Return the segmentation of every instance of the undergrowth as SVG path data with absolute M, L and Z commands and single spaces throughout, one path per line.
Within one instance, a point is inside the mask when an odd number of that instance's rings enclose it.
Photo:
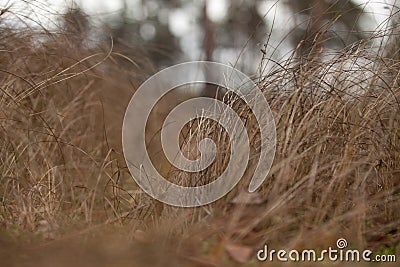
M 194 209 L 182 209 L 165 206 L 144 194 L 132 180 L 123 159 L 120 134 L 124 111 L 129 99 L 140 84 L 154 69 L 140 53 L 139 47 L 137 57 L 127 58 L 112 39 L 104 45 L 86 46 L 62 32 L 53 33 L 2 27 L 0 31 L 0 188 L 1 258 L 8 261 L 36 265 L 27 259 L 38 258 L 38 264 L 96 264 L 107 266 L 115 262 L 122 266 L 160 264 L 175 266 L 230 266 L 234 264 L 226 252 L 233 243 L 241 251 L 247 248 L 254 252 L 267 244 L 273 248 L 322 249 L 334 245 L 338 237 L 346 238 L 352 247 L 380 250 L 389 249 L 398 252 L 400 216 L 400 111 L 399 62 L 382 56 L 370 49 L 368 40 L 353 45 L 351 49 L 341 51 L 339 56 L 326 60 L 315 54 L 304 59 L 297 56 L 295 50 L 291 58 L 270 69 L 258 78 L 258 84 L 265 94 L 275 118 L 278 139 L 276 156 L 267 180 L 260 190 L 251 196 L 246 193 L 246 179 L 226 197 L 208 206 Z M 246 177 L 250 177 L 258 158 L 259 134 L 249 111 L 241 102 L 225 96 L 246 121 L 250 133 L 252 149 Z M 214 163 L 208 170 L 199 174 L 196 180 L 211 181 L 226 167 L 227 144 L 223 143 Z M 217 140 L 227 140 L 224 130 L 212 123 L 199 122 L 186 141 L 192 140 L 205 133 Z M 157 120 L 149 125 L 149 142 L 153 141 L 161 123 Z M 184 175 L 170 168 L 171 179 L 185 179 Z M 248 260 L 255 265 L 255 256 Z M 175 99 L 166 104 L 175 105 Z M 269 59 L 264 58 L 261 68 Z M 155 156 L 160 150 L 153 149 Z

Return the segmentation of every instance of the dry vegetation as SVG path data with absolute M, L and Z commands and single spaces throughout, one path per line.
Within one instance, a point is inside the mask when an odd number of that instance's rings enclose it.
M 103 47 L 87 48 L 80 46 L 66 33 L 57 34 L 0 28 L 0 260 L 3 266 L 235 266 L 244 261 L 251 266 L 258 266 L 254 253 L 266 243 L 273 248 L 322 249 L 333 246 L 339 237 L 346 237 L 351 247 L 399 255 L 400 223 L 400 91 L 398 79 L 399 62 L 387 60 L 370 52 L 366 41 L 331 61 L 322 61 L 316 56 L 300 62 L 295 56 L 259 79 L 259 85 L 265 93 L 275 117 L 278 140 L 276 157 L 268 179 L 259 192 L 251 196 L 245 194 L 245 182 L 220 201 L 205 207 L 194 209 L 181 209 L 164 206 L 143 194 L 132 181 L 122 156 L 120 141 L 121 124 L 127 101 L 144 78 L 154 71 L 140 55 L 130 61 L 122 56 L 111 41 Z M 226 164 L 221 151 L 211 169 L 202 173 L 202 179 L 211 180 Z M 202 124 L 200 131 L 212 132 L 220 141 L 225 133 L 211 124 Z M 251 175 L 252 163 L 257 160 L 257 130 L 253 130 L 253 154 L 247 175 Z M 236 105 L 244 118 L 250 117 L 248 110 Z

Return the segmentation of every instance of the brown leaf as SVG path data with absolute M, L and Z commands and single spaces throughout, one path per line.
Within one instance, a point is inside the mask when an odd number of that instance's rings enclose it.
M 135 230 L 133 234 L 134 238 L 138 241 L 142 242 L 146 242 L 146 235 L 144 231 L 140 230 Z
M 252 248 L 247 246 L 232 244 L 227 244 L 225 248 L 225 249 L 231 258 L 236 261 L 240 263 L 245 263 L 248 261 L 252 254 Z

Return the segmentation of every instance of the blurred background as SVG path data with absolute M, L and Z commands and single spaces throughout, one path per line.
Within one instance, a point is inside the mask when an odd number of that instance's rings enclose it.
M 255 263 L 255 252 L 266 244 L 276 248 L 326 248 L 335 244 L 338 238 L 346 238 L 353 247 L 370 249 L 381 254 L 399 254 L 400 244 L 400 152 L 399 18 L 393 5 L 398 1 L 324 0 L 34 0 L 0 0 L 0 262 L 5 266 L 236 266 L 230 261 Z M 251 136 L 251 155 L 243 182 L 217 203 L 197 209 L 175 209 L 152 199 L 137 186 L 126 167 L 121 144 L 121 129 L 128 102 L 142 82 L 162 68 L 191 60 L 210 60 L 233 65 L 255 80 L 267 99 L 275 118 L 278 142 L 274 165 L 261 191 L 248 196 L 246 184 L 258 160 L 259 134 L 252 115 L 243 103 L 233 101 Z M 146 143 L 149 155 L 159 172 L 172 181 L 184 181 L 188 177 L 170 166 L 161 148 L 160 130 L 167 114 L 181 102 L 207 92 L 178 89 L 160 100 L 153 109 L 146 126 Z M 188 125 L 194 132 L 181 131 L 182 148 L 196 148 L 197 137 L 209 136 L 220 144 L 215 165 L 189 178 L 196 182 L 211 182 L 226 167 L 229 145 L 224 141 L 227 136 L 219 127 L 208 123 Z
M 367 38 L 388 26 L 388 19 L 395 1 L 331 0 L 207 0 L 198 1 L 180 0 L 84 0 L 68 1 L 64 0 L 36 1 L 3 1 L 0 8 L 14 7 L 21 11 L 13 17 L 3 18 L 3 23 L 13 24 L 14 27 L 44 27 L 49 31 L 67 31 L 72 35 L 81 38 L 81 45 L 96 46 L 104 42 L 109 43 L 112 36 L 116 48 L 123 51 L 127 57 L 135 55 L 139 49 L 159 69 L 176 63 L 194 60 L 211 60 L 233 65 L 250 75 L 256 74 L 263 56 L 279 61 L 289 58 L 296 47 L 296 56 L 308 55 L 315 42 L 320 43 L 327 57 L 363 38 Z M 374 38 L 375 46 L 379 46 L 383 39 Z M 61 21 L 58 14 L 66 14 Z M 323 30 L 325 34 L 317 34 Z

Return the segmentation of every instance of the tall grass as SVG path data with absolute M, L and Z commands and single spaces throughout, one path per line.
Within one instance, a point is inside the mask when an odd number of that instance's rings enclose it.
M 258 84 L 265 94 L 275 117 L 278 138 L 276 157 L 267 181 L 259 192 L 251 196 L 245 194 L 246 179 L 226 197 L 211 205 L 195 209 L 181 209 L 164 206 L 144 195 L 132 181 L 122 158 L 120 134 L 124 110 L 135 89 L 153 69 L 140 54 L 130 59 L 122 55 L 112 41 L 103 46 L 91 47 L 76 43 L 64 33 L 37 32 L 2 27 L 0 33 L 0 218 L 3 235 L 19 239 L 28 236 L 31 242 L 3 241 L 10 248 L 1 252 L 2 258 L 11 262 L 26 262 L 17 255 L 25 254 L 29 260 L 39 255 L 40 263 L 57 265 L 86 264 L 153 265 L 167 263 L 172 266 L 232 266 L 224 250 L 229 243 L 257 251 L 266 243 L 273 248 L 310 248 L 323 249 L 334 244 L 339 237 L 345 237 L 353 247 L 396 251 L 400 237 L 400 135 L 400 90 L 398 80 L 398 62 L 371 52 L 368 40 L 341 52 L 341 56 L 326 61 L 316 56 L 300 61 L 295 55 L 259 78 Z M 232 104 L 246 122 L 251 140 L 252 150 L 246 177 L 251 176 L 259 149 L 259 131 L 249 110 L 233 96 L 227 95 L 224 100 Z M 207 135 L 217 140 L 227 140 L 226 132 L 215 124 L 202 120 L 194 125 L 190 135 L 185 135 L 188 150 L 195 149 L 196 137 Z M 229 145 L 222 141 L 216 160 L 210 168 L 194 177 L 206 182 L 214 179 L 225 169 Z M 156 122 L 149 126 L 149 142 L 153 141 L 160 124 L 156 117 Z M 184 179 L 186 175 L 170 168 L 171 179 Z M 80 240 L 85 240 L 84 253 L 79 254 Z M 82 261 L 71 261 L 78 254 Z M 95 256 L 99 254 L 104 255 L 100 262 Z M 16 244 L 24 244 L 21 253 Z M 35 249 L 37 244 L 46 244 L 41 248 Z M 46 253 L 56 251 L 46 259 Z M 43 240 L 54 240 L 49 245 Z M 89 241 L 93 233 L 95 241 Z

